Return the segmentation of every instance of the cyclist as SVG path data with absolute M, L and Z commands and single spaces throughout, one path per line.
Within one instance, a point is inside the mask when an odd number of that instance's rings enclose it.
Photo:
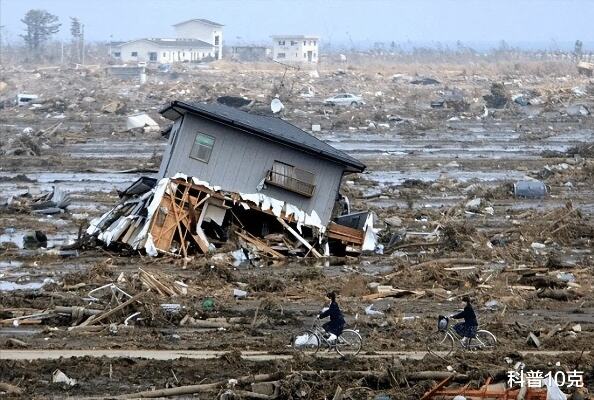
M 334 292 L 330 292 L 325 296 L 331 300 L 329 308 L 318 315 L 318 319 L 322 319 L 330 317 L 330 321 L 325 323 L 322 325 L 324 329 L 328 335 L 327 340 L 331 342 L 335 341 L 342 332 L 344 328 L 345 324 L 345 320 L 341 311 L 336 301 L 336 295 Z
M 478 328 L 478 324 L 476 315 L 471 304 L 469 296 L 464 296 L 461 301 L 465 302 L 465 306 L 462 312 L 455 314 L 450 316 L 450 318 L 457 319 L 464 319 L 464 321 L 456 324 L 453 327 L 457 334 L 463 337 L 462 342 L 463 345 L 468 345 L 469 339 L 475 337 Z

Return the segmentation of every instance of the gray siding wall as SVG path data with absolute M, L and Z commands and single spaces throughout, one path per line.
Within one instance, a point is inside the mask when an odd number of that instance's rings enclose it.
M 343 172 L 343 167 L 332 162 L 312 156 L 286 146 L 258 138 L 252 135 L 202 118 L 187 114 L 183 119 L 181 129 L 177 129 L 181 117 L 172 130 L 169 143 L 165 152 L 159 173 L 160 177 L 169 177 L 181 172 L 219 186 L 225 190 L 244 193 L 257 193 L 257 187 L 273 164 L 275 160 L 287 163 L 315 174 L 315 190 L 311 198 L 269 185 L 261 192 L 271 197 L 288 202 L 309 213 L 315 210 L 324 225 L 329 222 Z M 189 155 L 197 132 L 205 133 L 215 138 L 214 146 L 208 163 L 193 159 Z

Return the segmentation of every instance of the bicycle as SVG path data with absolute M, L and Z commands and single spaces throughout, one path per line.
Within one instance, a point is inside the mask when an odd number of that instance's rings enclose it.
M 454 348 L 455 341 L 457 341 L 463 349 L 470 350 L 479 350 L 492 349 L 497 346 L 497 338 L 490 332 L 483 329 L 477 331 L 474 337 L 468 339 L 466 343 L 463 341 L 463 337 L 459 335 L 449 324 L 449 318 L 440 315 L 438 318 L 438 331 L 434 333 L 427 338 L 427 349 L 429 353 L 439 357 L 446 357 L 450 355 Z
M 331 343 L 326 337 L 326 332 L 319 323 L 319 319 L 315 318 L 311 328 L 302 330 L 293 335 L 291 339 L 291 345 L 293 349 L 304 353 L 311 354 L 317 353 L 322 346 L 329 351 L 335 350 L 340 356 L 356 356 L 360 351 L 362 347 L 362 337 L 356 330 L 348 329 L 344 329 L 342 333 Z

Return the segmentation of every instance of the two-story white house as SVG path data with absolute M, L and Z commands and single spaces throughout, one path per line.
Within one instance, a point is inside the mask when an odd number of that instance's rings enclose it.
M 116 44 L 110 46 L 111 57 L 120 60 L 125 63 L 147 62 L 160 63 L 189 62 L 196 62 L 206 59 L 222 59 L 222 45 L 223 25 L 206 19 L 191 19 L 174 25 L 176 36 L 172 38 L 144 38 Z
M 289 63 L 318 63 L 319 55 L 319 37 L 311 35 L 272 35 L 273 43 L 273 48 L 272 53 L 274 61 Z
M 206 19 L 191 19 L 186 21 L 175 24 L 174 26 L 177 38 L 192 39 L 200 40 L 211 44 L 214 48 L 214 59 L 222 59 L 223 25 Z

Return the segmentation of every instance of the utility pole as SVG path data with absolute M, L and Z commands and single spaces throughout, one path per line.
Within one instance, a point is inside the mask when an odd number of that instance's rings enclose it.
M 85 63 L 85 47 L 84 30 L 85 26 L 83 23 L 81 26 L 81 43 L 82 47 L 81 64 L 84 65 Z

